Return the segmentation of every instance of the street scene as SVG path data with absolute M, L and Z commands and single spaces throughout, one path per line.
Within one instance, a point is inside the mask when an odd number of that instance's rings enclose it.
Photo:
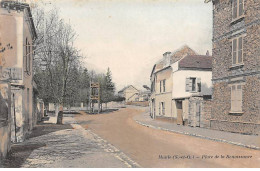
M 120 1 L 86 0 L 79 1 L 67 0 L 0 0 L 0 168 L 260 168 L 260 162 L 260 53 L 259 49 L 260 41 L 260 1 L 244 0 L 189 0 L 179 1 L 171 0 L 145 1 L 133 0 Z

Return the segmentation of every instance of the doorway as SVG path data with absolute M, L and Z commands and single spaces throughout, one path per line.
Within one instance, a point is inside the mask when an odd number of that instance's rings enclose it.
M 183 101 L 182 100 L 178 100 L 176 101 L 177 115 L 177 124 L 179 125 L 183 125 Z

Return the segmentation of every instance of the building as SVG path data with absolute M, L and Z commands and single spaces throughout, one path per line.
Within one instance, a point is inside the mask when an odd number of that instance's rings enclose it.
M 185 46 L 173 52 L 167 52 L 163 55 L 163 59 L 154 65 L 151 75 L 151 92 L 152 90 L 150 106 L 151 116 L 154 118 L 158 117 L 163 118 L 169 118 L 178 124 L 182 125 L 184 124 L 192 126 L 201 126 L 201 124 L 194 124 L 195 122 L 193 118 L 196 117 L 196 112 L 192 112 L 194 104 L 198 104 L 200 108 L 204 100 L 211 97 L 211 76 L 212 72 L 211 64 L 212 58 L 209 56 L 201 55 L 197 55 L 197 53 L 187 46 Z M 201 113 L 198 113 L 198 114 L 200 118 Z
M 260 10 L 260 0 L 213 0 L 213 72 L 213 100 L 211 126 L 212 129 L 249 134 L 259 134 L 260 128 L 260 56 Z
M 177 124 L 184 125 L 188 125 L 196 127 L 209 127 L 209 117 L 205 122 L 204 115 L 200 112 L 202 112 L 202 108 L 204 100 L 211 99 L 212 91 L 212 81 L 211 83 L 212 75 L 212 57 L 205 55 L 188 55 L 171 65 L 172 69 L 172 117 L 176 120 Z
M 10 130 L 4 130 L 8 140 L 3 144 L 10 144 L 10 136 L 12 142 L 23 142 L 33 128 L 37 121 L 35 111 L 33 106 L 35 97 L 33 91 L 33 74 L 32 70 L 33 64 L 33 52 L 34 48 L 33 43 L 37 36 L 34 25 L 29 5 L 27 4 L 14 1 L 8 1 L 2 0 L 0 3 L 0 32 L 2 52 L 0 62 L 0 75 L 2 82 L 7 82 L 10 86 L 8 93 L 10 105 L 5 105 L 10 112 L 7 119 Z M 7 86 L 2 86 L 3 89 L 8 90 Z M 1 138 L 1 145 L 5 139 Z M 0 138 L 4 134 L 0 132 Z M 8 150 L 5 149 L 4 156 Z M 10 131 L 11 132 L 6 134 L 6 131 Z M 7 99 L 5 95 L 3 99 Z M 6 108 L 3 113 L 6 113 Z M 2 89 L 1 93 L 3 94 Z
M 135 86 L 130 85 L 126 87 L 119 91 L 118 94 L 120 97 L 124 97 L 125 98 L 125 102 L 132 102 L 136 101 L 136 98 L 138 98 L 139 90 L 134 87 Z
M 155 64 L 153 68 L 150 76 L 151 86 L 150 109 L 150 113 L 152 118 L 155 118 L 156 116 L 171 117 L 172 117 L 172 89 L 173 85 L 172 74 L 172 69 L 171 64 L 172 64 L 179 60 L 183 57 L 187 55 L 194 55 L 197 53 L 194 51 L 186 45 L 173 52 L 167 52 L 163 54 L 163 58 Z
M 149 97 L 151 93 L 149 90 L 145 90 L 147 91 L 140 91 L 136 100 L 137 101 L 144 102 L 145 101 L 149 101 Z

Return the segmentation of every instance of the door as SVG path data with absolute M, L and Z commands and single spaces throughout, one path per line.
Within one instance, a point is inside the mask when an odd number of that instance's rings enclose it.
M 183 125 L 183 112 L 182 101 L 180 100 L 181 101 L 176 101 L 177 115 L 177 124 L 179 125 Z
M 155 100 L 153 98 L 152 103 L 152 114 L 153 116 L 151 117 L 155 118 L 155 108 L 156 110 L 155 105 Z
M 200 121 L 201 107 L 200 102 L 197 102 L 196 105 L 196 127 L 200 127 Z

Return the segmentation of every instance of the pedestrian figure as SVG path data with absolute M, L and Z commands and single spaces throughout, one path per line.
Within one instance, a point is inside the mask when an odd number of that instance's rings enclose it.
M 60 107 L 58 114 L 57 123 L 58 124 L 62 124 L 63 116 L 63 107 Z

